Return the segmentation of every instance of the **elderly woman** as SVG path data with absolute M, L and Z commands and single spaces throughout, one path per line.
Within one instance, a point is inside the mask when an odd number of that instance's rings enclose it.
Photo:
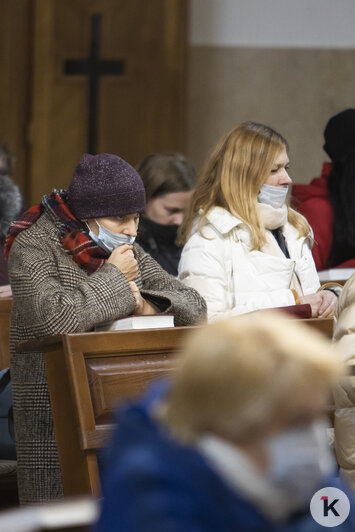
M 310 500 L 317 490 L 334 482 L 329 477 L 334 471 L 335 463 L 328 446 L 324 417 L 330 388 L 340 374 L 341 368 L 330 343 L 303 325 L 283 320 L 275 314 L 260 314 L 210 324 L 192 333 L 182 352 L 179 367 L 168 387 L 151 390 L 141 403 L 128 406 L 120 411 L 104 486 L 103 512 L 98 526 L 99 532 L 167 532 L 257 532 L 291 531 L 309 532 L 322 530 L 309 515 Z M 355 525 L 354 514 L 339 530 L 350 532 Z
M 288 206 L 286 200 L 288 188 L 292 182 L 288 173 L 289 163 L 286 140 L 270 127 L 247 121 L 233 129 L 222 138 L 208 159 L 198 182 L 188 211 L 180 230 L 180 241 L 185 244 L 179 266 L 179 277 L 186 284 L 197 289 L 207 302 L 209 319 L 231 316 L 265 308 L 291 306 L 299 303 L 311 305 L 312 317 L 324 317 L 332 313 L 337 299 L 335 287 L 328 286 L 321 290 L 319 281 L 311 252 L 312 234 L 306 219 Z
M 7 241 L 10 279 L 14 297 L 11 324 L 12 377 L 14 398 L 15 427 L 17 447 L 19 492 L 21 503 L 43 502 L 62 496 L 62 487 L 43 361 L 40 353 L 23 353 L 14 351 L 17 341 L 64 333 L 90 331 L 98 324 L 133 314 L 151 314 L 165 312 L 175 314 L 175 325 L 190 325 L 205 317 L 205 303 L 195 290 L 187 288 L 168 274 L 134 242 L 140 214 L 145 208 L 144 186 L 138 173 L 126 162 L 118 156 L 109 154 L 91 155 L 85 154 L 76 168 L 67 192 L 59 191 L 44 197 L 41 204 L 32 208 L 13 226 Z

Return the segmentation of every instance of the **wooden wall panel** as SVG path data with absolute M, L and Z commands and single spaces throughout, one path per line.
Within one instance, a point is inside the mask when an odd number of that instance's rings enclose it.
M 152 150 L 184 150 L 185 116 L 185 68 L 187 0 L 129 0 L 34 0 L 33 77 L 31 172 L 31 202 L 39 201 L 41 195 L 55 187 L 64 188 L 68 185 L 74 168 L 83 152 L 87 151 L 88 105 L 88 81 L 86 76 L 65 74 L 65 62 L 70 59 L 85 60 L 89 53 L 91 25 L 90 19 L 91 15 L 102 15 L 102 31 L 100 59 L 111 60 L 123 59 L 126 63 L 124 76 L 104 76 L 99 82 L 97 152 L 107 151 L 119 154 L 133 164 Z
M 7 143 L 10 150 L 16 158 L 16 163 L 14 179 L 25 195 L 28 191 L 28 138 L 30 134 L 28 118 L 31 93 L 30 88 L 31 40 L 31 22 L 32 0 L 0 0 L 0 138 Z

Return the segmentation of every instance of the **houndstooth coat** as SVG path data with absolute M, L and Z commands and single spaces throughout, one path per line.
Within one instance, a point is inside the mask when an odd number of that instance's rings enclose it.
M 45 211 L 33 226 L 17 235 L 11 249 L 9 259 L 9 272 L 13 295 L 13 305 L 10 336 L 11 358 L 11 370 L 18 466 L 18 480 L 20 503 L 25 504 L 46 502 L 63 496 L 61 478 L 42 353 L 16 353 L 14 348 L 17 341 L 52 335 L 88 331 L 98 324 L 132 314 L 135 308 L 135 300 L 125 276 L 114 265 L 107 263 L 97 272 L 89 276 L 77 266 L 63 249 L 60 242 L 60 221 Z M 134 252 L 139 268 L 139 274 L 135 281 L 143 296 L 149 298 L 156 304 L 160 302 L 166 311 L 175 315 L 175 325 L 190 325 L 202 320 L 206 314 L 206 303 L 195 290 L 186 287 L 167 273 L 147 254 L 138 245 L 134 245 Z

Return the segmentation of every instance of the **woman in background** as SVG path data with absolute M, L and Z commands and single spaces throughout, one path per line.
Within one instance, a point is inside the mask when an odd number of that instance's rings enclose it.
M 305 216 L 313 230 L 315 244 L 312 251 L 317 270 L 323 270 L 336 267 L 349 268 L 355 268 L 355 115 L 355 109 L 347 109 L 332 117 L 328 122 L 324 132 L 325 143 L 323 147 L 331 159 L 331 163 L 327 162 L 323 164 L 321 177 L 313 179 L 309 185 L 294 185 L 292 192 L 292 201 L 295 208 Z
M 12 181 L 11 177 L 13 173 L 14 160 L 6 145 L 0 141 L 0 297 L 11 297 L 11 289 L 8 278 L 8 267 L 7 262 L 4 256 L 4 248 L 6 236 L 11 224 L 19 214 L 22 206 L 22 198 L 18 186 Z
M 288 188 L 292 181 L 288 174 L 289 164 L 286 140 L 270 127 L 252 122 L 247 122 L 238 126 L 223 137 L 208 159 L 193 195 L 189 210 L 181 227 L 180 241 L 186 244 L 183 250 L 179 270 L 180 279 L 186 284 L 197 289 L 207 302 L 209 319 L 245 313 L 259 309 L 289 306 L 300 303 L 311 305 L 312 317 L 323 317 L 332 314 L 337 298 L 331 285 L 320 291 L 320 284 L 311 252 L 312 239 L 311 230 L 305 218 L 290 208 L 286 201 Z
M 138 165 L 137 169 L 144 183 L 146 194 L 146 209 L 141 218 L 137 241 L 168 273 L 177 276 L 178 264 L 180 259 L 182 247 L 176 244 L 177 234 L 178 229 L 182 222 L 185 210 L 190 200 L 197 179 L 195 171 L 190 162 L 182 155 L 178 153 L 159 153 L 149 155 Z

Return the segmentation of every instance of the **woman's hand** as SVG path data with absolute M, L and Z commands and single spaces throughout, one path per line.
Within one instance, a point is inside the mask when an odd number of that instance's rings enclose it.
M 338 298 L 337 297 L 334 293 L 329 290 L 324 289 L 319 292 L 322 296 L 323 300 L 321 305 L 318 311 L 318 317 L 322 317 L 321 318 L 333 315 Z
M 310 304 L 312 312 L 312 317 L 316 318 L 319 317 L 321 318 L 329 316 L 333 313 L 337 300 L 337 298 L 335 294 L 328 290 L 322 290 L 316 293 L 304 296 L 299 298 L 299 304 Z
M 108 259 L 107 262 L 112 264 L 118 268 L 124 275 L 128 281 L 133 281 L 137 277 L 138 271 L 138 264 L 135 258 L 133 253 L 132 246 L 125 244 L 114 249 Z
M 129 282 L 130 287 L 133 294 L 136 300 L 136 306 L 134 314 L 137 315 L 152 315 L 157 313 L 155 308 L 142 297 L 140 292 L 137 286 L 134 282 Z

